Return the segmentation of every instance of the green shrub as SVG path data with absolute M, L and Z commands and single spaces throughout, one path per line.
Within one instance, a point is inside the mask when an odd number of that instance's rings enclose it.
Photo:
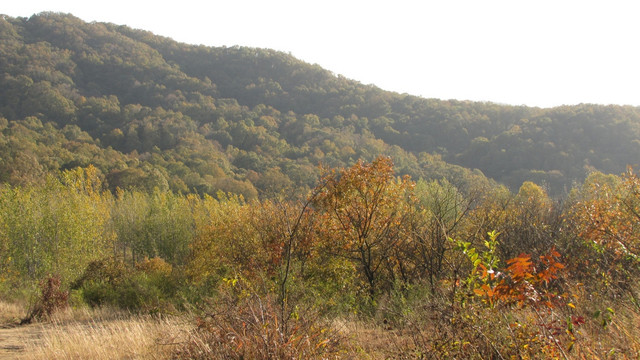
M 128 266 L 121 262 L 108 260 L 103 260 L 91 263 L 80 278 L 73 284 L 73 288 L 79 290 L 84 301 L 92 307 L 106 305 L 110 305 L 133 311 L 150 312 L 156 312 L 165 310 L 170 307 L 171 303 L 177 292 L 177 282 L 172 275 L 171 266 L 161 259 L 146 260 L 134 267 Z

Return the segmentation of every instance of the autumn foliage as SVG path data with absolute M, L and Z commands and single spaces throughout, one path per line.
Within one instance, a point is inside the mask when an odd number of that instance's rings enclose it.
M 100 173 L 94 168 L 68 170 L 59 179 L 49 178 L 45 186 L 1 187 L 0 245 L 2 250 L 0 288 L 4 294 L 29 291 L 42 299 L 33 319 L 43 319 L 67 300 L 75 305 L 115 306 L 142 313 L 164 314 L 189 313 L 198 318 L 188 341 L 177 348 L 175 357 L 282 358 L 341 356 L 351 358 L 360 351 L 376 357 L 497 358 L 601 358 L 613 351 L 625 358 L 640 351 L 640 344 L 628 334 L 638 329 L 638 242 L 640 202 L 640 180 L 631 170 L 619 177 L 594 174 L 562 204 L 550 200 L 543 187 L 525 182 L 515 195 L 503 187 L 461 189 L 446 180 L 427 182 L 396 176 L 391 158 L 382 156 L 370 162 L 360 161 L 347 168 L 325 169 L 317 184 L 304 198 L 282 195 L 248 200 L 241 195 L 218 193 L 216 197 L 178 194 L 157 189 L 150 193 L 132 190 L 107 191 L 102 185 Z M 367 332 L 349 330 L 352 322 L 371 328 L 379 339 L 362 338 Z M 392 335 L 391 345 L 377 348 L 376 344 Z M 42 282 L 43 277 L 58 270 L 61 275 Z
M 408 232 L 411 219 L 411 193 L 414 183 L 407 178 L 397 179 L 394 174 L 391 158 L 381 157 L 367 164 L 360 161 L 350 168 L 337 171 L 329 171 L 321 180 L 322 187 L 314 200 L 315 207 L 321 214 L 320 235 L 328 250 L 337 256 L 349 259 L 356 263 L 372 297 L 382 288 L 389 288 L 394 279 L 403 275 L 402 261 L 399 250 L 405 247 L 408 240 Z
M 581 236 L 595 244 L 612 252 L 616 258 L 623 258 L 628 257 L 636 259 L 640 256 L 640 243 L 639 239 L 640 231 L 640 180 L 630 167 L 622 178 L 607 177 L 600 175 L 601 180 L 606 179 L 610 181 L 597 181 L 597 174 L 591 176 L 585 183 L 583 189 L 584 195 L 575 205 L 573 215 Z

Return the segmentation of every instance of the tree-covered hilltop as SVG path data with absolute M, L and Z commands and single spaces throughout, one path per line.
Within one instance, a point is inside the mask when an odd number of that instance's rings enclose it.
M 87 23 L 69 14 L 44 13 L 27 18 L 0 17 L 0 181 L 18 184 L 42 181 L 42 174 L 94 164 L 111 188 L 171 189 L 176 192 L 215 193 L 219 190 L 238 193 L 250 199 L 261 194 L 297 189 L 303 191 L 313 187 L 320 172 L 318 164 L 344 168 L 360 159 L 371 161 L 380 154 L 392 156 L 398 173 L 426 179 L 446 178 L 461 185 L 488 181 L 484 176 L 506 184 L 516 190 L 525 179 L 547 186 L 552 194 L 562 193 L 593 170 L 620 174 L 628 164 L 636 164 L 640 148 L 640 107 L 583 105 L 545 109 L 463 101 L 427 99 L 384 91 L 374 86 L 361 84 L 277 51 L 243 47 L 211 47 L 187 45 L 147 32 L 113 24 Z

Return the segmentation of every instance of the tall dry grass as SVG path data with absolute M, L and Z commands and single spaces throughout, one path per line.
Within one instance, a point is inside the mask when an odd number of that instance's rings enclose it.
M 25 305 L 14 302 L 9 302 L 0 300 L 0 324 L 4 325 L 19 322 L 26 314 Z
M 453 314 L 432 298 L 411 306 L 411 311 L 395 318 L 336 317 L 332 320 L 319 318 L 312 321 L 290 320 L 290 327 L 284 333 L 276 310 L 268 300 L 249 297 L 238 303 L 217 303 L 211 316 L 196 321 L 189 315 L 165 318 L 132 314 L 108 308 L 92 309 L 69 309 L 56 313 L 46 321 L 14 329 L 29 329 L 24 348 L 14 356 L 21 359 L 147 359 L 287 358 L 291 359 L 314 358 L 349 359 L 438 359 L 459 358 L 463 359 L 506 358 L 536 359 L 551 358 L 582 359 L 640 359 L 640 311 L 635 305 L 622 301 L 612 304 L 595 300 L 576 302 L 575 313 L 565 314 L 560 318 L 583 315 L 585 323 L 575 327 L 574 340 L 566 333 L 556 335 L 559 344 L 546 342 L 535 312 L 524 309 L 511 308 L 489 309 L 485 308 L 459 309 Z M 0 318 L 16 319 L 26 312 L 20 305 L 0 302 Z M 593 317 L 593 310 L 611 306 L 616 312 Z
M 189 327 L 189 319 L 177 318 L 162 318 L 129 314 L 121 311 L 109 309 L 83 309 L 66 311 L 55 314 L 48 322 L 33 325 L 40 328 L 39 337 L 27 341 L 21 358 L 28 359 L 169 359 L 176 345 L 182 341 L 179 337 L 184 337 Z

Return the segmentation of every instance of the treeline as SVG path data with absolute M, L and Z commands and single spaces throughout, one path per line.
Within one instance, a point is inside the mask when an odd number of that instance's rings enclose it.
M 246 200 L 240 195 L 218 193 L 217 197 L 179 194 L 157 188 L 152 192 L 118 189 L 115 194 L 106 189 L 95 167 L 68 169 L 58 177 L 47 176 L 43 183 L 23 186 L 3 185 L 0 201 L 4 286 L 33 282 L 53 272 L 70 284 L 91 261 L 110 258 L 134 265 L 148 258 L 159 258 L 199 280 L 210 278 L 216 281 L 232 275 L 251 277 L 263 271 L 274 277 L 285 261 L 299 265 L 297 277 L 302 280 L 319 272 L 333 275 L 336 279 L 317 281 L 368 293 L 372 299 L 401 283 L 427 282 L 435 291 L 443 279 L 452 277 L 451 262 L 457 240 L 481 247 L 490 232 L 500 233 L 495 255 L 504 261 L 524 252 L 538 257 L 553 247 L 567 256 L 567 261 L 584 262 L 581 252 L 596 251 L 588 256 L 615 256 L 616 261 L 638 260 L 640 246 L 634 237 L 638 230 L 638 178 L 632 171 L 619 176 L 594 173 L 562 203 L 553 201 L 542 187 L 527 181 L 516 194 L 501 186 L 460 189 L 446 180 L 416 181 L 407 176 L 397 177 L 389 158 L 381 157 L 370 163 L 359 162 L 349 168 L 325 169 L 319 182 L 307 197 Z
M 220 48 L 186 45 L 142 31 L 112 24 L 86 23 L 70 15 L 45 13 L 26 18 L 0 18 L 0 178 L 14 185 L 40 180 L 43 174 L 92 164 L 99 169 L 109 187 L 150 191 L 157 187 L 177 193 L 215 194 L 219 191 L 238 193 L 249 199 L 281 192 L 305 192 L 314 187 L 319 162 L 330 167 L 346 167 L 361 159 L 371 161 L 381 154 L 394 157 L 397 172 L 430 181 L 444 177 L 462 187 L 489 177 L 517 190 L 524 181 L 533 181 L 546 187 L 552 196 L 565 195 L 575 182 L 581 183 L 592 170 L 620 174 L 627 165 L 637 163 L 640 115 L 636 107 L 584 105 L 545 109 L 429 99 L 388 92 L 341 77 L 280 52 L 242 47 Z

